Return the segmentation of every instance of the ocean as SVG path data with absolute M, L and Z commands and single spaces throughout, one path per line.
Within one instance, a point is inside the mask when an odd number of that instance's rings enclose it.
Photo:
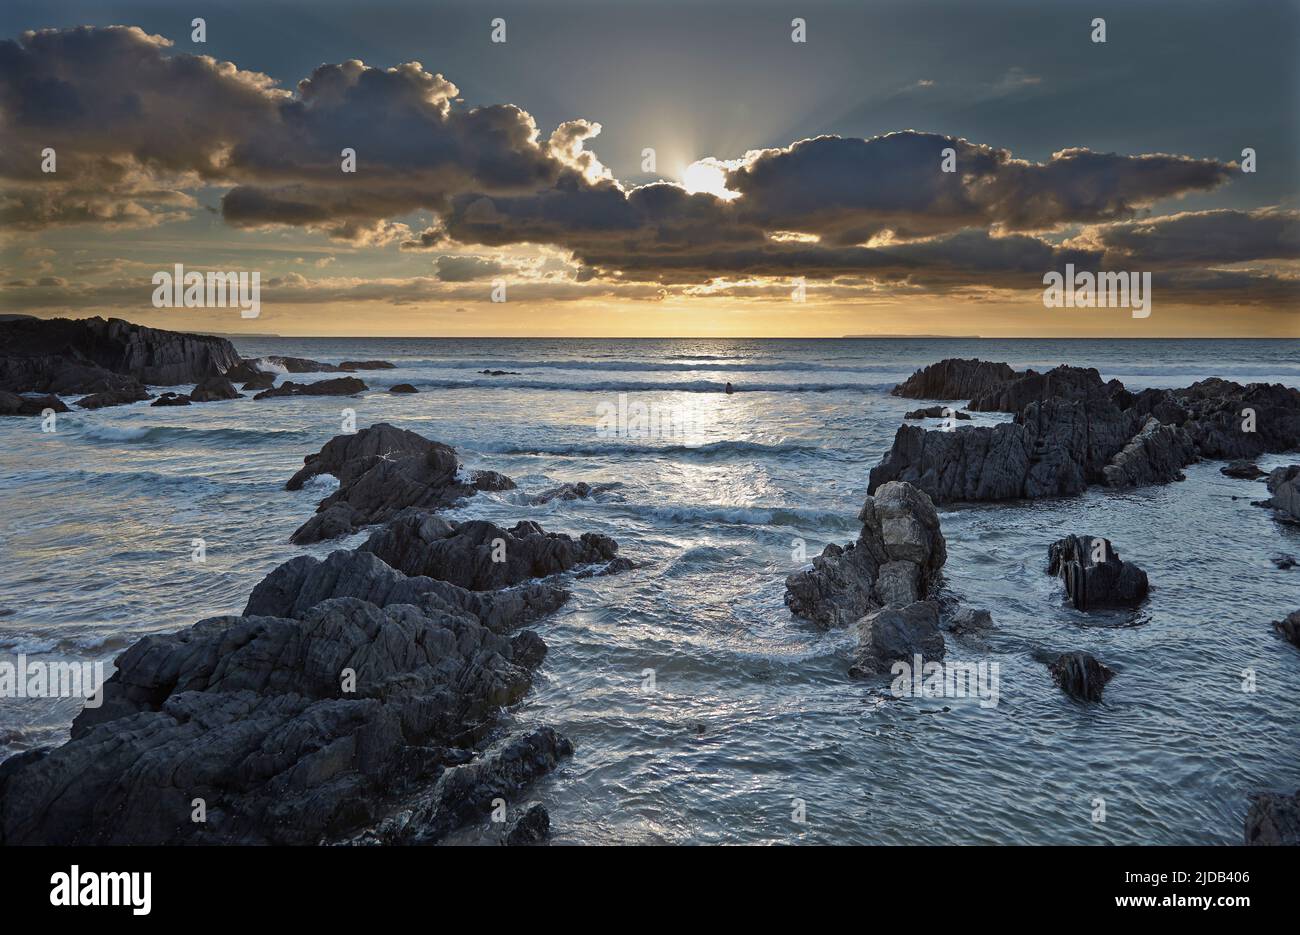
M 914 370 L 946 357 L 977 357 L 1040 370 L 1064 363 L 1093 367 L 1133 388 L 1182 386 L 1208 376 L 1300 386 L 1300 342 L 1235 340 L 233 339 L 242 355 L 392 360 L 398 369 L 357 373 L 371 388 L 358 398 L 312 397 L 151 408 L 148 403 L 61 415 L 52 435 L 34 419 L 0 419 L 0 658 L 106 663 L 139 637 L 241 610 L 251 589 L 270 569 L 305 551 L 321 556 L 366 536 L 298 548 L 287 541 L 330 488 L 324 477 L 293 493 L 283 485 L 307 456 L 340 432 L 350 407 L 359 428 L 386 421 L 456 447 L 466 468 L 503 471 L 520 489 L 475 496 L 448 517 L 538 521 L 549 531 L 607 533 L 640 568 L 614 576 L 570 581 L 570 603 L 536 627 L 550 648 L 530 695 L 507 715 L 506 726 L 548 723 L 572 738 L 577 753 L 529 791 L 549 808 L 555 843 L 1239 843 L 1250 792 L 1300 786 L 1300 655 L 1268 626 L 1300 606 L 1300 569 L 1280 570 L 1270 558 L 1300 552 L 1300 533 L 1249 502 L 1265 496 L 1263 484 L 1221 476 L 1218 461 L 1188 466 L 1184 483 L 1061 499 L 942 508 L 947 584 L 996 622 L 983 640 L 950 639 L 948 658 L 999 664 L 998 704 L 967 698 L 893 698 L 887 682 L 848 679 L 851 631 L 819 631 L 784 608 L 784 578 L 828 544 L 853 541 L 870 470 L 886 452 L 905 411 L 924 404 L 887 395 Z M 1065 605 L 1059 582 L 1045 573 L 1047 545 L 1066 533 L 1103 535 L 1151 576 L 1152 595 L 1137 611 L 1083 614 Z M 78 704 L 68 699 L 0 699 L 0 756 L 64 740 Z M 1050 681 L 1043 655 L 1086 649 L 1118 672 L 1098 706 L 1072 702 Z M 593 499 L 528 505 L 527 496 L 566 481 L 619 485 Z M 649 413 L 661 431 L 639 436 L 616 413 Z M 497 832 L 486 824 L 458 832 L 453 842 L 489 842 Z M 1264 470 L 1297 460 L 1294 454 L 1261 457 Z M 387 393 L 396 382 L 416 385 L 416 396 Z M 192 561 L 194 539 L 203 539 L 206 562 Z M 971 425 L 1010 417 L 976 412 Z

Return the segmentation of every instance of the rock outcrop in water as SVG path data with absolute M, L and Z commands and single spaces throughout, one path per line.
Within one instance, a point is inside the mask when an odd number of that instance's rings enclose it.
M 169 385 L 196 383 L 209 376 L 221 374 L 241 361 L 233 345 L 223 338 L 189 334 L 142 327 L 119 319 L 53 319 L 17 318 L 0 321 L 0 391 L 88 394 L 127 390 L 138 384 Z
M 935 595 L 940 570 L 946 559 L 946 545 L 932 501 L 924 493 L 907 483 L 888 483 L 867 497 L 858 519 L 864 524 L 857 540 L 843 547 L 831 543 L 812 563 L 812 567 L 791 574 L 786 580 L 785 603 L 795 615 L 812 621 L 825 628 L 851 625 L 874 609 L 889 605 L 901 607 Z
M 514 489 L 513 481 L 495 472 L 481 471 L 462 478 L 456 453 L 452 448 L 382 422 L 356 433 L 336 436 L 316 454 L 307 456 L 303 467 L 286 483 L 286 490 L 299 490 L 308 479 L 324 473 L 337 477 L 341 486 L 318 504 L 316 515 L 292 534 L 291 541 L 302 545 L 350 534 L 364 526 L 389 520 L 408 507 L 430 510 L 445 509 L 478 492 Z
M 970 399 L 983 394 L 1015 378 L 1017 373 L 1007 364 L 981 361 L 977 359 L 947 359 L 920 370 L 891 391 L 892 395 L 906 398 L 944 400 Z
M 1231 478 L 1253 480 L 1268 476 L 1266 472 L 1260 470 L 1253 460 L 1235 460 L 1220 469 L 1220 473 Z
M 977 361 L 948 360 L 924 369 L 894 389 L 895 394 L 918 398 L 950 399 L 957 390 L 982 386 L 966 407 L 974 411 L 1012 412 L 1014 421 L 993 426 L 964 427 L 946 431 L 927 431 L 915 426 L 900 426 L 891 449 L 870 475 L 869 492 L 890 481 L 905 481 L 921 488 L 937 503 L 1075 495 L 1094 483 L 1123 488 L 1182 479 L 1181 468 L 1201 458 L 1252 458 L 1267 451 L 1287 451 L 1300 445 L 1300 391 L 1277 385 L 1241 385 L 1213 378 L 1180 390 L 1146 390 L 1134 395 L 1116 381 L 1103 382 L 1095 369 L 1060 367 L 1048 372 L 1017 374 L 1008 367 Z
M 1272 625 L 1275 631 L 1280 636 L 1300 648 L 1300 610 L 1289 613 L 1282 621 L 1273 621 Z
M 410 576 L 426 575 L 475 591 L 504 588 L 532 579 L 562 573 L 581 565 L 614 562 L 618 544 L 610 537 L 588 532 L 575 539 L 562 533 L 547 533 L 536 522 L 522 521 L 507 530 L 486 521 L 450 522 L 432 513 L 407 509 L 374 533 L 359 549 L 377 555 L 386 564 Z
M 1266 792 L 1253 796 L 1245 821 L 1244 843 L 1249 846 L 1300 846 L 1300 789 L 1293 793 Z
M 1115 676 L 1114 671 L 1098 661 L 1094 656 L 1085 652 L 1077 651 L 1063 654 L 1048 664 L 1048 669 L 1057 685 L 1069 696 L 1078 700 L 1090 702 L 1100 702 L 1106 684 Z
M 297 396 L 350 396 L 364 391 L 369 388 L 363 381 L 354 377 L 341 377 L 305 384 L 301 384 L 289 381 L 257 393 L 253 398 L 257 400 Z
M 1267 477 L 1266 485 L 1271 496 L 1264 504 L 1272 508 L 1278 518 L 1288 522 L 1300 523 L 1300 465 L 1291 465 L 1273 470 Z
M 25 396 L 14 393 L 0 391 L 0 416 L 41 415 L 47 408 L 56 412 L 69 412 L 69 408 L 56 395 L 36 396 Z
M 1062 580 L 1068 599 L 1076 609 L 1085 611 L 1094 609 L 1137 606 L 1146 596 L 1149 590 L 1147 574 L 1132 562 L 1122 561 L 1107 539 L 1097 537 L 1071 535 L 1050 545 L 1047 573 L 1058 576 Z
M 903 417 L 909 420 L 918 420 L 928 418 L 952 418 L 958 420 L 970 420 L 971 416 L 965 412 L 948 407 L 936 405 L 909 411 Z

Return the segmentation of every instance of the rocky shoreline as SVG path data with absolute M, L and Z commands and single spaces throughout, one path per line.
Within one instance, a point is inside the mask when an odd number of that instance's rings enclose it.
M 529 625 L 544 620 L 571 597 L 565 580 L 635 568 L 608 535 L 550 533 L 531 520 L 506 528 L 484 520 L 451 521 L 439 514 L 485 493 L 516 490 L 515 480 L 492 470 L 465 472 L 454 448 L 385 422 L 330 440 L 284 483 L 290 492 L 325 474 L 339 482 L 290 538 L 300 546 L 365 533 L 357 547 L 286 560 L 254 586 L 241 613 L 207 618 L 180 632 L 145 636 L 120 654 L 99 706 L 81 711 L 64 745 L 25 752 L 0 763 L 0 844 L 433 844 L 508 803 L 502 843 L 544 842 L 551 824 L 544 804 L 527 801 L 528 786 L 574 753 L 572 742 L 548 725 L 512 726 L 507 711 L 527 696 L 548 647 Z M 1223 474 L 1267 486 L 1265 505 L 1282 521 L 1300 521 L 1300 464 L 1261 472 L 1252 459 L 1300 448 L 1300 392 L 1276 385 L 1206 380 L 1183 389 L 1134 392 L 1083 367 L 1019 373 L 1006 364 L 953 359 L 925 368 L 894 389 L 894 396 L 942 402 L 965 400 L 968 412 L 1011 414 L 1011 422 L 955 426 L 970 417 L 942 404 L 907 412 L 905 419 L 944 418 L 941 430 L 900 424 L 891 449 L 871 472 L 854 542 L 832 545 L 785 581 L 784 603 L 795 617 L 856 636 L 845 677 L 884 682 L 897 662 L 939 663 L 955 642 L 977 651 L 997 625 L 990 611 L 969 606 L 943 582 L 948 553 L 936 504 L 1077 495 L 1092 485 L 1122 488 L 1178 481 L 1182 468 L 1200 459 L 1230 460 Z M 237 355 L 229 342 L 92 319 L 78 325 L 0 322 L 18 336 L 0 355 L 0 415 L 68 411 L 58 394 L 87 394 L 77 405 L 87 409 L 153 399 L 153 405 L 189 405 L 238 398 L 237 381 L 261 399 L 303 394 L 349 395 L 368 388 L 354 376 L 273 387 L 275 376 Z M 1061 599 L 1083 615 L 1138 606 L 1160 587 L 1100 535 L 1072 535 L 1044 544 L 1046 573 L 1061 579 Z M 1105 705 L 1104 688 L 1124 674 L 1082 650 L 1041 650 L 1042 678 L 1080 705 Z M 1256 795 L 1246 819 L 1246 844 L 1300 843 L 1300 799 L 1287 793 Z M 329 365 L 296 357 L 267 359 L 285 372 L 350 372 L 391 368 L 380 360 Z M 525 503 L 603 496 L 612 486 L 570 483 L 526 497 Z M 1271 625 L 1282 639 L 1298 644 L 1298 610 Z M 194 383 L 193 392 L 150 397 L 147 386 Z M 107 346 L 91 354 L 86 336 L 101 335 Z

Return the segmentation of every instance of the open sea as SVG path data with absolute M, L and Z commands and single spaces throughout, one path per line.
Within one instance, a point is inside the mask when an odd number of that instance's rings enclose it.
M 946 357 L 980 357 L 1017 367 L 1092 366 L 1132 388 L 1183 386 L 1208 376 L 1300 386 L 1300 342 L 1280 340 L 233 339 L 242 355 L 392 360 L 399 369 L 357 373 L 371 388 L 358 398 L 251 399 L 160 409 L 141 404 L 59 416 L 57 433 L 42 434 L 38 419 L 0 419 L 0 658 L 110 662 L 136 638 L 242 610 L 250 590 L 270 569 L 304 551 L 287 540 L 330 489 L 324 477 L 295 493 L 283 487 L 305 457 L 341 431 L 344 408 L 354 408 L 358 428 L 386 421 L 456 447 L 466 468 L 505 472 L 521 489 L 470 498 L 449 519 L 536 520 L 549 531 L 608 533 L 641 568 L 615 576 L 571 581 L 570 603 L 536 627 L 550 648 L 530 695 L 507 715 L 507 726 L 551 725 L 571 737 L 577 753 L 529 793 L 549 807 L 555 843 L 1240 843 L 1249 792 L 1300 787 L 1300 652 L 1274 635 L 1269 623 L 1300 607 L 1300 568 L 1280 571 L 1270 558 L 1300 552 L 1300 527 L 1286 527 L 1249 501 L 1267 496 L 1263 483 L 1222 477 L 1218 461 L 1188 466 L 1186 482 L 1120 492 L 1095 489 L 1077 498 L 943 508 L 947 583 L 997 624 L 983 640 L 948 638 L 948 659 L 998 663 L 998 705 L 968 699 L 894 699 L 883 681 L 848 679 L 852 631 L 821 632 L 783 606 L 784 578 L 829 543 L 853 541 L 870 470 L 887 450 L 905 411 L 924 404 L 887 395 L 914 370 Z M 1048 543 L 1068 533 L 1103 535 L 1151 576 L 1152 595 L 1138 611 L 1083 614 L 1065 605 L 1060 584 L 1044 572 Z M 65 740 L 77 701 L 0 698 L 0 756 Z M 1086 649 L 1117 671 L 1100 705 L 1081 706 L 1054 687 L 1041 656 Z M 620 485 L 595 500 L 526 505 L 525 496 L 569 480 Z M 639 438 L 608 418 L 621 408 L 672 429 Z M 487 823 L 458 832 L 455 843 L 491 842 L 499 832 Z M 358 544 L 366 533 L 308 548 L 315 555 Z M 1264 470 L 1297 461 L 1296 453 L 1260 458 Z M 194 538 L 206 541 L 206 563 L 190 561 Z M 387 393 L 400 382 L 415 384 L 418 396 Z M 1010 417 L 974 413 L 975 426 Z

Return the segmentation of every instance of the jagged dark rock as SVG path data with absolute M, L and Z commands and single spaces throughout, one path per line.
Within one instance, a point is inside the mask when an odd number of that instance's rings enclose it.
M 1252 797 L 1245 821 L 1244 843 L 1249 846 L 1300 846 L 1300 789 L 1292 793 L 1264 792 Z
M 941 615 L 941 627 L 946 630 L 956 635 L 981 634 L 994 627 L 994 623 L 990 612 L 986 610 L 968 607 L 958 607 L 951 615 Z
M 908 398 L 944 400 L 969 399 L 989 391 L 1017 377 L 1018 373 L 1005 363 L 986 362 L 976 359 L 946 359 L 918 371 L 891 391 L 892 395 Z
M 244 381 L 242 389 L 252 391 L 257 391 L 270 389 L 274 386 L 276 377 L 274 373 L 259 373 Z
M 1099 537 L 1071 535 L 1050 545 L 1047 572 L 1062 578 L 1068 599 L 1075 608 L 1084 611 L 1101 608 L 1137 606 L 1148 594 L 1147 574 L 1133 563 L 1120 560 L 1108 540 Z
M 350 534 L 364 526 L 387 521 L 409 506 L 431 511 L 446 508 L 478 492 L 514 489 L 514 481 L 493 471 L 478 471 L 466 478 L 459 475 L 459 462 L 454 449 L 383 422 L 353 434 L 336 436 L 316 454 L 307 456 L 304 466 L 286 484 L 287 490 L 299 489 L 309 478 L 326 472 L 338 478 L 341 486 L 318 504 L 317 514 L 292 534 L 291 541 L 302 545 Z
M 23 318 L 0 321 L 0 390 L 19 392 L 48 392 L 70 394 L 88 394 L 129 389 L 133 383 L 160 385 L 192 384 L 236 365 L 240 359 L 231 342 L 222 338 L 146 328 L 119 319 L 47 319 Z
M 1300 646 L 1300 610 L 1289 613 L 1282 621 L 1273 621 L 1272 626 L 1279 635 L 1296 646 Z
M 153 398 L 143 385 L 133 381 L 128 387 L 116 390 L 108 390 L 88 395 L 77 401 L 76 405 L 81 408 L 94 410 L 101 408 L 138 402 Z
M 1267 477 L 1266 485 L 1271 497 L 1264 503 L 1274 510 L 1277 517 L 1290 522 L 1300 522 L 1300 465 L 1290 465 L 1273 470 Z
M 404 394 L 418 393 L 418 389 L 409 383 L 399 383 L 389 388 L 389 393 Z
M 70 412 L 69 408 L 56 395 L 36 396 L 24 396 L 14 393 L 0 391 L 0 416 L 41 415 L 47 408 L 57 412 Z
M 497 589 L 564 572 L 580 565 L 614 560 L 618 543 L 606 536 L 586 532 L 576 539 L 562 533 L 547 533 L 536 523 L 524 520 L 507 530 L 486 521 L 450 522 L 434 514 L 414 509 L 406 510 L 371 535 L 359 549 L 375 554 L 390 566 L 410 576 L 424 575 L 477 591 Z
M 889 606 L 874 610 L 856 622 L 859 644 L 847 674 L 857 678 L 887 673 L 895 661 L 904 661 L 911 665 L 916 656 L 921 656 L 924 663 L 943 659 L 945 648 L 943 637 L 939 627 L 939 604 L 934 601 L 917 601 L 901 607 Z
M 118 657 L 116 674 L 104 685 L 104 705 L 77 716 L 68 742 L 43 756 L 3 767 L 0 791 L 0 844 L 317 844 L 356 834 L 433 786 L 433 813 L 420 826 L 423 839 L 433 841 L 471 816 L 487 792 L 516 794 L 523 783 L 551 766 L 569 745 L 546 728 L 468 764 L 466 747 L 491 729 L 501 708 L 519 701 L 531 683 L 530 671 L 514 662 L 512 643 L 465 615 L 442 614 L 399 603 L 383 608 L 352 598 L 334 598 L 316 605 L 300 619 L 257 616 L 210 618 L 176 634 L 146 636 Z M 193 822 L 194 799 L 204 800 L 207 821 Z
M 236 399 L 241 398 L 241 395 L 228 378 L 221 376 L 214 376 L 202 380 L 188 396 L 192 402 L 205 402 Z
M 971 416 L 965 412 L 948 407 L 936 405 L 907 412 L 903 418 L 910 420 L 917 420 L 927 418 L 948 418 L 949 414 L 957 420 L 970 420 Z
M 1100 702 L 1106 684 L 1114 677 L 1115 673 L 1087 652 L 1076 651 L 1063 654 L 1047 665 L 1056 684 L 1068 695 L 1078 700 L 1090 702 Z
M 372 370 L 395 369 L 396 365 L 388 361 L 380 360 L 364 360 L 362 361 L 342 361 L 338 366 L 339 371 L 351 372 L 361 370 Z
M 1266 472 L 1260 470 L 1252 460 L 1235 460 L 1220 469 L 1220 473 L 1232 478 L 1253 480 L 1268 476 Z
M 354 395 L 368 389 L 367 385 L 356 377 L 341 377 L 305 384 L 301 384 L 289 381 L 256 394 L 253 398 L 257 400 L 293 396 L 341 396 Z
M 270 356 L 265 359 L 269 364 L 283 368 L 288 373 L 340 372 L 341 368 L 335 365 L 305 358 L 278 356 Z
M 1181 468 L 1201 458 L 1251 458 L 1265 451 L 1287 451 L 1300 445 L 1300 391 L 1276 385 L 1253 384 L 1245 387 L 1224 380 L 1206 380 L 1184 389 L 1129 392 L 1117 381 L 1103 382 L 1095 368 L 1058 367 L 1046 373 L 1028 372 L 1000 382 L 968 403 L 971 410 L 1013 412 L 1014 422 L 939 432 L 904 425 L 898 429 L 891 449 L 871 473 L 869 490 L 899 479 L 917 485 L 939 503 L 1075 495 L 1094 483 L 1125 487 L 1182 480 Z M 942 387 L 942 374 L 936 372 L 929 382 Z M 911 379 L 925 385 L 924 370 Z
M 947 553 L 937 514 L 928 496 L 905 482 L 880 486 L 873 496 L 867 497 L 858 519 L 864 524 L 857 540 L 844 547 L 830 543 L 808 568 L 794 573 L 786 578 L 785 603 L 796 616 L 806 618 L 823 627 L 848 626 L 872 610 L 885 605 L 904 606 L 933 595 Z
M 252 590 L 243 615 L 301 618 L 319 603 L 333 598 L 352 597 L 383 607 L 395 604 L 410 604 L 439 614 L 471 616 L 496 633 L 506 633 L 553 612 L 569 598 L 569 591 L 557 586 L 531 582 L 499 591 L 472 591 L 443 580 L 402 574 L 370 552 L 339 550 L 322 559 L 301 555 L 277 567 Z
M 540 844 L 549 837 L 550 821 L 548 810 L 541 803 L 531 803 L 522 809 L 521 813 L 515 818 L 505 836 L 504 843 L 511 846 L 524 846 Z

